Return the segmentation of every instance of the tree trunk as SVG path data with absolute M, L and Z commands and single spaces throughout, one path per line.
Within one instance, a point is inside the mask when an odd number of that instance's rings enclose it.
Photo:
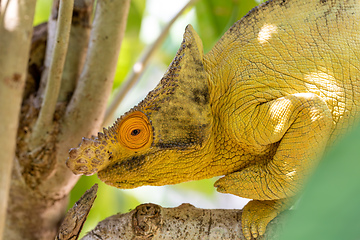
M 8 52 L 8 56 L 19 56 L 19 65 L 23 68 L 23 72 L 16 70 L 3 71 L 8 65 L 3 64 L 4 58 L 0 56 L 0 84 L 7 84 L 6 88 L 0 87 L 0 106 L 0 110 L 2 138 L 0 144 L 2 154 L 1 165 L 6 157 L 10 163 L 14 160 L 8 205 L 4 239 L 54 239 L 67 207 L 69 193 L 78 178 L 71 173 L 65 165 L 69 148 L 78 144 L 81 137 L 95 134 L 101 125 L 107 100 L 110 93 L 121 43 L 125 29 L 130 0 L 105 1 L 97 1 L 95 16 L 90 30 L 90 21 L 93 0 L 75 0 L 74 6 L 69 6 L 69 1 L 55 1 L 49 24 L 45 61 L 45 67 L 38 66 L 38 62 L 30 58 L 29 70 L 24 98 L 22 96 L 31 35 L 31 19 L 27 17 L 28 31 L 28 44 L 10 41 L 0 45 L 0 52 L 12 49 L 17 52 Z M 40 37 L 32 49 L 32 56 L 43 60 L 44 38 Z M 29 6 L 31 2 L 35 8 L 35 1 L 23 0 Z M 71 23 L 71 35 L 67 38 L 66 30 L 69 31 Z M 20 119 L 17 118 L 22 100 Z M 5 169 L 11 169 L 11 164 L 7 163 Z M 8 102 L 13 103 L 19 107 L 12 107 Z M 16 130 L 17 131 L 16 152 L 15 147 Z M 27 25 L 21 21 L 22 27 Z M 20 1 L 20 6 L 26 5 Z M 65 60 L 66 48 L 68 52 Z M 7 183 L 1 180 L 0 184 Z M 73 13 L 69 12 L 74 7 Z M 62 30 L 61 34 L 55 33 Z
M 1 154 L 0 163 L 0 239 L 2 239 L 4 229 L 9 189 L 10 189 L 11 173 L 15 153 L 16 139 L 16 135 L 18 127 L 18 121 L 23 92 L 25 84 L 26 66 L 28 60 L 31 36 L 32 32 L 32 22 L 34 15 L 36 0 L 4 0 L 0 2 L 0 83 L 0 150 Z

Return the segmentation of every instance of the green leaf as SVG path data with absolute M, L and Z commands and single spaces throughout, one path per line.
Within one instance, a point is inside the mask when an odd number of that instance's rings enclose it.
M 327 154 L 308 183 L 301 199 L 298 207 L 290 217 L 288 224 L 284 226 L 284 230 L 282 240 L 290 239 L 294 240 L 313 239 L 318 239 L 335 240 L 342 239 L 351 240 L 360 239 L 360 163 L 359 159 L 360 153 L 360 127 L 359 127 L 344 139 L 333 149 Z
M 36 4 L 36 6 L 34 18 L 33 25 L 35 26 L 47 21 L 50 15 L 52 3 L 52 1 L 46 0 L 38 0 Z
M 130 6 L 127 23 L 126 32 L 125 37 L 128 37 L 130 35 L 135 38 L 139 38 L 140 29 L 144 12 L 145 11 L 146 1 L 140 0 L 133 0 L 129 3 L 131 4 Z

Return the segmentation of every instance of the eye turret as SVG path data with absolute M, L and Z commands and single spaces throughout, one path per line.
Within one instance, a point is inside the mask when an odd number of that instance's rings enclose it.
M 136 111 L 131 113 L 122 120 L 119 127 L 118 134 L 120 144 L 129 149 L 134 150 L 140 150 L 148 147 L 151 143 L 152 132 L 150 124 L 148 119 L 141 111 Z

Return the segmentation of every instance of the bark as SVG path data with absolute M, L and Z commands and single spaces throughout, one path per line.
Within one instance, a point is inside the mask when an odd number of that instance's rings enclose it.
M 3 235 L 9 191 L 10 187 L 11 173 L 15 153 L 16 139 L 16 135 L 18 127 L 18 121 L 23 93 L 25 84 L 26 69 L 29 53 L 32 31 L 32 24 L 35 8 L 35 0 L 4 0 L 0 2 L 0 88 L 0 150 L 1 154 L 0 163 L 0 239 L 3 239 Z
M 202 209 L 196 208 L 190 204 L 183 204 L 175 208 L 162 208 L 161 206 L 153 204 L 142 204 L 135 209 L 128 213 L 114 215 L 102 221 L 91 231 L 84 236 L 81 240 L 116 239 L 148 239 L 210 239 L 229 239 L 234 240 L 241 239 L 245 239 L 242 233 L 241 220 L 242 210 L 208 209 Z M 279 234 L 286 220 L 287 212 L 283 212 L 268 225 L 266 234 L 256 239 L 258 240 L 274 240 L 279 238 Z
M 83 67 L 86 55 L 91 26 L 90 23 L 91 14 L 87 14 L 91 12 L 93 6 L 92 1 L 87 0 L 83 1 L 75 1 L 74 10 L 73 9 L 72 27 L 71 27 L 69 44 L 62 78 L 61 87 L 59 95 L 59 102 L 68 102 L 72 95 L 76 86 L 77 80 Z
M 96 194 L 98 187 L 96 183 L 91 189 L 87 190 L 84 194 L 74 205 L 67 213 L 59 229 L 59 233 L 56 237 L 56 240 L 70 240 L 77 239 L 79 235 L 85 221 L 94 202 L 97 196 Z
M 242 210 L 208 209 L 200 209 L 195 207 L 190 204 L 183 204 L 175 208 L 164 208 L 155 204 L 148 203 L 139 205 L 133 210 L 128 213 L 114 215 L 102 221 L 81 239 L 86 240 L 111 239 L 148 239 L 230 239 L 245 239 L 243 235 L 241 222 Z M 79 237 L 82 227 L 95 200 L 98 187 L 96 183 L 91 189 L 87 190 L 84 194 L 67 213 L 56 239 L 60 240 L 75 239 Z M 268 224 L 266 234 L 256 239 L 260 240 L 274 240 L 279 238 L 285 223 L 289 211 L 283 212 Z
M 110 92 L 122 37 L 125 29 L 130 0 L 109 1 L 111 0 L 98 1 L 90 37 L 89 35 L 92 0 L 75 0 L 72 25 L 79 28 L 70 40 L 69 44 L 70 48 L 76 48 L 76 42 L 80 40 L 75 35 L 84 37 L 81 41 L 89 43 L 87 53 L 85 43 L 81 44 L 80 54 L 77 58 L 72 56 L 66 58 L 65 69 L 66 74 L 60 78 L 56 77 L 54 83 L 58 86 L 61 79 L 60 99 L 55 104 L 55 113 L 51 114 L 52 110 L 46 112 L 49 116 L 45 122 L 50 127 L 39 130 L 47 130 L 42 134 L 32 135 L 44 98 L 52 91 L 46 86 L 54 76 L 46 62 L 41 83 L 39 78 L 42 67 L 30 59 L 32 71 L 28 74 L 29 87 L 24 96 L 20 118 L 12 117 L 11 121 L 16 131 L 18 122 L 17 143 L 8 206 L 5 233 L 6 239 L 54 239 L 65 213 L 69 193 L 78 178 L 71 173 L 65 165 L 69 148 L 79 143 L 82 136 L 88 136 L 98 131 L 102 121 L 106 102 Z M 49 27 L 47 42 L 46 58 L 50 59 L 56 51 L 52 44 L 55 38 L 54 29 L 62 27 L 56 20 L 61 14 L 54 8 Z M 39 47 L 32 47 L 33 53 L 41 51 L 44 41 L 38 41 Z M 78 80 L 76 78 L 84 61 L 85 54 L 87 54 L 83 69 Z M 76 62 L 75 70 L 67 66 L 72 63 Z M 29 57 L 23 57 L 24 69 Z M 5 150 L 12 152 L 12 161 L 14 154 L 14 148 Z M 52 96 L 52 105 L 58 96 Z M 20 108 L 22 90 L 18 102 Z M 12 136 L 6 134 L 6 139 Z M 79 12 L 84 15 L 79 17 Z M 38 54 L 39 60 L 42 54 Z M 65 56 L 61 54 L 60 59 Z M 47 72 L 51 76 L 46 76 Z M 87 36 L 91 39 L 90 43 Z
M 62 74 L 68 47 L 71 23 L 74 1 L 75 0 L 69 0 L 65 1 L 60 1 L 58 21 L 55 36 L 55 40 L 52 53 L 48 77 L 46 84 L 44 99 L 43 98 L 38 118 L 32 130 L 31 137 L 29 144 L 30 149 L 33 150 L 37 147 L 45 142 L 48 138 L 48 136 L 51 132 L 53 117 L 60 90 Z

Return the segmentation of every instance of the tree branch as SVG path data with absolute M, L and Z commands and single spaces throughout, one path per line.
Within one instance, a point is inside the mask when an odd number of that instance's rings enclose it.
M 75 0 L 74 5 L 72 23 L 70 33 L 69 44 L 63 73 L 61 83 L 61 88 L 59 94 L 58 102 L 68 102 L 70 99 L 75 89 L 75 87 L 85 60 L 90 33 L 91 25 L 91 18 L 93 7 L 93 0 Z
M 216 209 L 202 209 L 196 208 L 190 204 L 183 204 L 175 208 L 162 208 L 161 206 L 153 204 L 141 204 L 129 213 L 114 215 L 102 221 L 91 231 L 84 236 L 81 240 L 114 239 L 207 239 L 245 239 L 242 233 L 241 222 L 242 210 Z M 285 222 L 286 212 L 283 212 L 268 225 L 267 230 L 264 236 L 257 238 L 257 240 L 273 240 L 278 239 L 279 231 Z
M 3 235 L 11 176 L 13 162 L 15 154 L 16 138 L 18 127 L 18 121 L 25 82 L 32 30 L 32 23 L 34 15 L 36 0 L 2 0 L 0 4 L 1 21 L 0 30 L 0 103 L 0 135 L 0 150 L 1 154 L 0 165 L 0 239 L 2 239 Z
M 97 196 L 96 193 L 99 185 L 95 184 L 88 190 L 82 196 L 67 213 L 60 227 L 57 235 L 55 240 L 70 240 L 77 239 L 79 235 L 84 223 L 86 220 L 90 210 Z
M 77 87 L 69 104 L 63 122 L 63 138 L 79 138 L 96 133 L 101 125 L 108 97 L 111 90 L 122 39 L 124 35 L 129 7 L 130 0 L 126 0 L 110 1 L 107 0 L 103 1 L 98 1 L 89 44 L 89 50 L 86 58 L 84 67 L 79 79 Z M 115 11 L 118 14 L 110 14 Z M 94 126 L 90 130 L 88 126 Z M 102 66 L 100 69 L 98 66 Z
M 140 58 L 140 60 L 135 63 L 134 66 L 124 82 L 121 86 L 121 88 L 116 94 L 106 111 L 103 126 L 107 126 L 111 124 L 113 116 L 118 106 L 127 94 L 132 88 L 142 74 L 145 70 L 151 58 L 155 52 L 160 46 L 165 39 L 170 29 L 173 24 L 184 11 L 189 7 L 196 3 L 199 0 L 190 0 L 168 23 L 154 43 L 146 49 Z
M 46 84 L 44 100 L 43 99 L 39 116 L 33 129 L 31 140 L 31 148 L 33 149 L 41 144 L 47 137 L 51 131 L 54 114 L 61 84 L 61 79 L 65 61 L 66 54 L 68 46 L 70 31 L 74 0 L 60 0 L 59 14 L 56 32 L 54 47 L 49 72 L 48 79 Z

